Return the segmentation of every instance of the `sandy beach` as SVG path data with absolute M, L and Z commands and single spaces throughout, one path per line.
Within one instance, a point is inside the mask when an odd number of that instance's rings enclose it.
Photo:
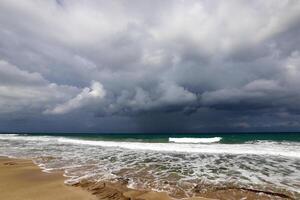
M 87 180 L 83 180 L 78 183 L 71 186 L 64 184 L 65 176 L 64 178 L 62 172 L 50 173 L 46 173 L 44 172 L 30 160 L 14 159 L 4 157 L 0 157 L 0 199 L 13 200 L 48 200 L 52 199 L 61 200 L 173 200 L 176 198 L 171 198 L 167 193 L 150 191 L 136 190 L 128 188 L 126 180 L 120 180 L 116 183 L 106 182 L 91 182 Z M 206 188 L 204 193 L 200 191 L 199 187 L 195 189 L 195 197 L 185 199 L 190 200 L 234 199 L 232 200 L 245 198 L 250 200 L 258 199 L 263 200 L 276 199 L 280 200 L 285 199 L 293 199 L 275 195 L 260 193 L 256 191 L 251 191 L 246 189 L 226 188 L 216 190 L 212 190 Z
M 13 159 L 2 157 L 0 159 L 0 199 L 11 200 L 90 200 L 167 200 L 173 199 L 163 192 L 144 191 L 140 191 L 129 189 L 124 185 L 120 184 L 104 183 L 93 184 L 86 182 L 81 182 L 80 184 L 72 186 L 68 186 L 63 183 L 65 179 L 62 175 L 62 173 L 48 173 L 42 172 L 40 168 L 34 164 L 31 160 Z M 207 200 L 207 198 L 194 197 L 188 200 Z
M 80 188 L 66 186 L 64 183 L 64 178 L 61 173 L 44 173 L 35 165 L 29 160 L 10 159 L 2 157 L 0 160 L 0 199 L 13 200 L 50 200 L 54 199 L 59 200 L 80 200 L 84 199 L 89 200 L 96 200 L 96 197 L 92 195 L 88 192 Z

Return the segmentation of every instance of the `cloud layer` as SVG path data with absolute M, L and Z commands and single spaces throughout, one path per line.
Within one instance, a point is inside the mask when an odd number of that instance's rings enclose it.
M 261 131 L 299 130 L 300 126 L 300 36 L 300 2 L 296 0 L 276 0 L 271 2 L 262 0 L 246 1 L 198 1 L 194 0 L 184 1 L 171 0 L 146 2 L 136 0 L 130 1 L 40 0 L 19 1 L 15 0 L 1 0 L 0 5 L 0 126 L 3 131 L 71 131 L 104 132 L 160 132 L 185 131 L 189 132 L 206 131 Z

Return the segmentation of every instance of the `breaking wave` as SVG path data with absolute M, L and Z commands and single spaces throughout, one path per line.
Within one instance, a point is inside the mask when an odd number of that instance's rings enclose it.
M 180 143 L 215 143 L 220 142 L 222 138 L 220 137 L 214 137 L 210 138 L 169 138 L 169 142 Z
M 285 143 L 261 142 L 250 144 L 221 144 L 217 143 L 213 144 L 204 144 L 196 143 L 198 144 L 184 143 L 157 143 L 135 142 L 127 142 L 105 141 L 97 141 L 77 139 L 59 138 L 58 141 L 62 143 L 68 143 L 82 145 L 86 145 L 108 147 L 115 147 L 128 149 L 135 150 L 146 150 L 150 151 L 171 152 L 194 153 L 222 154 L 235 154 L 233 155 L 242 154 L 265 155 L 281 156 L 288 157 L 295 157 L 300 158 L 300 144 Z M 299 149 L 299 151 L 295 150 L 295 149 Z
M 43 142 L 55 144 L 72 144 L 76 145 L 110 147 L 134 150 L 153 151 L 165 152 L 190 153 L 219 154 L 226 154 L 241 155 L 245 154 L 260 155 L 267 155 L 300 158 L 300 143 L 294 142 L 285 142 L 263 141 L 253 141 L 252 143 L 226 144 L 216 143 L 222 139 L 221 137 L 207 138 L 169 138 L 170 143 L 160 143 L 138 142 L 114 141 L 90 140 L 70 138 L 65 137 L 45 136 L 0 135 L 0 140 L 21 140 L 31 142 L 37 142 L 35 143 Z

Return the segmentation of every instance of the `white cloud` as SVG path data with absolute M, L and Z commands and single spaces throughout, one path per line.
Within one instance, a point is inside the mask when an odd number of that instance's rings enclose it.
M 47 109 L 44 114 L 64 114 L 80 108 L 97 102 L 105 97 L 106 93 L 101 83 L 93 81 L 90 88 L 87 87 L 82 90 L 78 95 L 62 104 L 57 105 L 52 109 Z
M 182 48 L 188 43 L 194 46 L 196 52 L 201 53 L 205 52 L 207 56 L 211 56 L 223 54 L 222 56 L 227 55 L 240 49 L 240 48 L 253 47 L 262 43 L 277 34 L 286 31 L 290 25 L 299 19 L 300 15 L 300 4 L 296 1 L 284 1 L 278 0 L 270 2 L 266 1 L 255 1 L 251 2 L 239 1 L 213 1 L 209 2 L 208 1 L 178 1 L 171 6 L 169 10 L 161 17 L 159 26 L 151 28 L 151 32 L 156 39 L 162 43 L 180 41 L 180 43 L 174 43 L 174 46 Z

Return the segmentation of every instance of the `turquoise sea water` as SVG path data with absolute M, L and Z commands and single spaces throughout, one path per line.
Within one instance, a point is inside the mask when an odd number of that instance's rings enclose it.
M 64 170 L 68 178 L 66 184 L 75 183 L 83 179 L 100 180 L 108 180 L 112 181 L 122 179 L 129 180 L 129 187 L 160 190 L 168 192 L 173 196 L 179 194 L 183 197 L 191 196 L 193 188 L 198 184 L 223 185 L 251 188 L 269 191 L 284 193 L 295 198 L 300 198 L 300 133 L 224 133 L 202 134 L 107 134 L 65 133 L 61 134 L 43 133 L 24 133 L 22 134 L 0 134 L 0 155 L 32 159 L 44 170 L 48 172 L 59 170 Z

